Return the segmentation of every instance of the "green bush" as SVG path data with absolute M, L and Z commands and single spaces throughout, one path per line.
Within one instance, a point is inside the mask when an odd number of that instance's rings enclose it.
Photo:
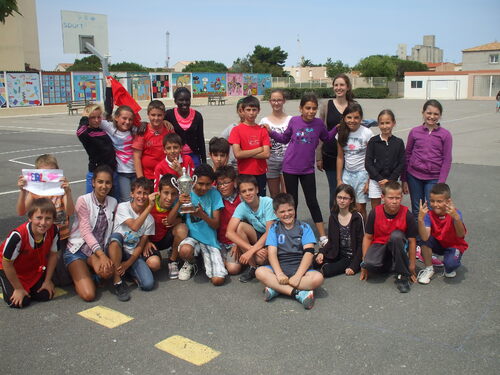
M 387 98 L 387 97 L 389 93 L 389 89 L 384 87 L 383 88 L 377 87 L 375 88 L 357 88 L 353 90 L 354 97 L 360 99 L 376 99 Z
M 333 90 L 330 88 L 282 88 L 288 100 L 300 99 L 306 93 L 314 93 L 319 99 L 324 98 L 329 98 L 333 96 Z M 265 89 L 263 100 L 269 100 L 272 89 Z

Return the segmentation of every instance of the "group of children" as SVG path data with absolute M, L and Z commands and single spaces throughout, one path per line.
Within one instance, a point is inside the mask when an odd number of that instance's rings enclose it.
M 1 246 L 0 278 L 5 301 L 12 307 L 25 307 L 31 300 L 49 300 L 54 294 L 53 276 L 68 272 L 78 295 L 85 301 L 95 300 L 96 286 L 111 278 L 118 300 L 125 301 L 131 299 L 126 277 L 147 292 L 155 287 L 154 273 L 163 265 L 160 250 L 169 249 L 167 262 L 169 279 L 189 280 L 201 265 L 213 285 L 223 285 L 227 275 L 241 274 L 239 280 L 246 283 L 256 277 L 265 285 L 265 300 L 269 301 L 279 294 L 290 295 L 309 309 L 314 306 L 314 290 L 328 277 L 340 274 L 353 275 L 360 271 L 362 281 L 373 271 L 391 271 L 397 274 L 396 284 L 399 292 L 409 292 L 410 281 L 416 282 L 417 239 L 425 267 L 418 276 L 419 283 L 428 284 L 434 273 L 432 252 L 444 255 L 445 276 L 453 277 L 467 246 L 461 214 L 452 203 L 450 190 L 445 183 L 451 160 L 451 135 L 438 125 L 442 109 L 437 101 L 429 101 L 424 105 L 422 130 L 412 129 L 406 151 L 403 141 L 391 134 L 396 122 L 391 110 L 383 110 L 378 117 L 380 135 L 374 136 L 370 130 L 361 126 L 362 108 L 357 102 L 350 103 L 343 112 L 340 124 L 328 130 L 322 120 L 316 117 L 319 102 L 314 95 L 304 95 L 300 103 L 300 116 L 287 116 L 282 109 L 286 99 L 282 90 L 273 90 L 270 101 L 273 113 L 256 124 L 260 108 L 259 100 L 251 96 L 241 99 L 236 107 L 241 122 L 228 126 L 225 137 L 214 137 L 209 143 L 209 154 L 213 167 L 206 163 L 202 115 L 190 107 L 190 92 L 181 87 L 173 94 L 177 108 L 166 111 L 162 102 L 155 100 L 148 105 L 148 123 L 134 127 L 134 113 L 130 107 L 119 106 L 109 122 L 102 118 L 103 110 L 95 105 L 88 106 L 76 132 L 90 158 L 86 194 L 79 197 L 74 207 L 68 181 L 62 181 L 64 196 L 38 197 L 23 190 L 26 182 L 21 176 L 18 182 L 20 190 L 17 208 L 20 215 L 28 213 L 29 220 L 11 233 Z M 326 144 L 336 139 L 338 143 L 337 180 L 327 232 L 316 196 L 315 155 L 320 141 Z M 308 223 L 296 219 L 299 181 L 319 237 L 319 242 Z M 175 182 L 184 171 L 194 177 L 191 194 L 178 193 Z M 57 169 L 57 161 L 50 154 L 37 158 L 36 168 Z M 410 188 L 413 215 L 401 203 L 403 192 Z M 372 201 L 372 208 L 365 225 L 367 191 Z M 191 203 L 195 212 L 181 214 L 180 206 Z M 106 111 L 112 112 L 111 91 L 107 88 Z M 74 220 L 69 231 L 69 217 L 74 213 Z M 450 148 L 437 148 L 447 140 Z M 57 249 L 63 253 L 58 263 Z M 265 196 L 268 184 L 271 197 Z M 397 182 L 401 174 L 403 186 Z

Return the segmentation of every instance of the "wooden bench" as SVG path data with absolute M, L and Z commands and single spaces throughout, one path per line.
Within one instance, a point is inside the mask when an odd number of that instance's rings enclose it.
M 67 102 L 68 112 L 69 115 L 72 115 L 75 110 L 78 115 L 78 109 L 83 109 L 86 105 L 94 103 L 92 101 L 82 100 L 73 100 L 75 101 L 71 101 Z
M 226 98 L 220 94 L 209 94 L 208 97 L 208 105 L 225 105 L 226 101 Z

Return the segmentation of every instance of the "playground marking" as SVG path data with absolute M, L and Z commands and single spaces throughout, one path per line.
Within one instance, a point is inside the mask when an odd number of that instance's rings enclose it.
M 156 348 L 198 366 L 204 365 L 221 354 L 221 353 L 209 347 L 179 335 L 174 335 L 154 345 Z
M 126 323 L 134 319 L 134 318 L 121 313 L 112 309 L 102 306 L 97 306 L 80 312 L 77 314 L 89 320 L 108 328 L 114 328 Z

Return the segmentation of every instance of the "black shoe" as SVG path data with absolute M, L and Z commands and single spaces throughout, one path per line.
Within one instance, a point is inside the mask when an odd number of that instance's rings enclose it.
M 400 275 L 397 275 L 395 282 L 397 289 L 402 293 L 408 293 L 410 290 L 410 283 L 408 277 L 404 275 L 398 274 Z
M 252 266 L 249 266 L 246 271 L 245 270 L 239 278 L 239 281 L 245 283 L 250 281 L 255 278 L 255 274 L 256 268 Z
M 129 300 L 130 300 L 129 288 L 128 287 L 125 281 L 122 280 L 119 284 L 114 284 L 116 294 L 119 301 L 125 302 Z

